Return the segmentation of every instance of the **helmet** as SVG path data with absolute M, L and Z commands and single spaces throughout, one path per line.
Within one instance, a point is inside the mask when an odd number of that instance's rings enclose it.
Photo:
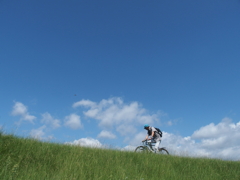
M 150 126 L 147 124 L 145 124 L 144 127 L 144 129 Z

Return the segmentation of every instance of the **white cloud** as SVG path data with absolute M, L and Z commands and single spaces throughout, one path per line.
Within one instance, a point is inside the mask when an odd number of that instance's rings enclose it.
M 33 120 L 37 118 L 36 117 L 29 114 L 28 111 L 27 107 L 25 105 L 20 102 L 15 102 L 15 106 L 14 104 L 12 112 L 11 114 L 14 116 L 21 116 L 21 120 L 29 121 L 29 122 L 33 123 Z
M 234 147 L 238 145 L 239 145 L 240 133 L 240 122 L 236 123 L 232 123 L 232 120 L 228 118 L 224 118 L 219 124 L 215 125 L 212 123 L 206 126 L 202 127 L 198 130 L 193 133 L 192 138 L 197 139 L 201 139 L 201 147 L 205 148 L 209 150 L 217 148 L 221 149 L 223 148 L 230 147 Z
M 73 104 L 73 107 L 84 107 L 88 109 L 89 110 L 84 111 L 84 115 L 87 117 L 95 119 L 99 122 L 99 126 L 104 129 L 114 128 L 120 132 L 122 136 L 127 136 L 131 134 L 135 133 L 136 129 L 133 127 L 145 124 L 159 123 L 159 114 L 149 114 L 146 109 L 142 108 L 141 104 L 137 103 L 139 102 L 124 103 L 122 99 L 118 97 L 112 97 L 114 98 L 104 99 L 99 102 L 100 103 L 93 102 L 89 100 L 82 100 Z M 131 131 L 130 129 L 126 127 L 131 127 Z
M 78 129 L 83 127 L 83 124 L 82 126 L 81 121 L 80 116 L 79 116 L 76 114 L 72 114 L 70 115 L 65 117 L 65 126 L 67 126 L 73 129 Z
M 98 136 L 98 138 L 104 138 L 111 139 L 115 139 L 116 137 L 114 134 L 108 131 L 103 130 L 103 132 L 102 130 Z
M 53 128 L 56 129 L 54 128 L 59 128 L 60 126 L 60 120 L 56 119 L 55 119 L 47 112 L 43 114 L 42 113 L 42 118 L 41 122 L 45 124 L 49 125 Z
M 36 129 L 32 129 L 30 132 L 30 137 L 40 140 L 49 140 L 47 141 L 54 139 L 54 137 L 52 135 L 46 136 L 46 133 L 47 129 L 48 129 L 46 125 L 44 125 Z
M 240 129 L 240 125 L 231 123 L 232 120 L 229 118 L 224 118 L 219 124 L 215 125 L 214 123 L 210 123 L 209 125 L 202 127 L 198 130 L 193 133 L 192 137 L 196 139 L 215 138 L 216 138 L 220 136 L 225 135 L 231 132 L 231 131 L 238 130 Z
M 85 146 L 89 147 L 100 148 L 104 147 L 98 140 L 91 138 L 80 138 L 82 139 L 75 140 L 72 142 L 66 142 L 66 144 L 74 145 Z
M 130 124 L 121 124 L 123 125 L 119 125 L 116 129 L 122 136 L 129 134 L 135 134 L 137 132 L 137 128 Z
M 81 100 L 81 101 L 74 103 L 72 107 L 74 107 L 75 108 L 79 106 L 92 107 L 96 105 L 95 103 L 89 100 Z
M 239 143 L 240 135 L 240 122 L 236 123 L 236 124 L 231 122 L 231 119 L 225 117 L 221 122 L 215 125 L 211 122 L 210 124 L 200 128 L 201 129 L 195 131 L 192 136 L 186 137 L 177 136 L 169 133 L 164 133 L 162 146 L 164 145 L 175 151 L 175 154 L 180 154 L 180 155 L 184 154 L 191 156 L 202 156 L 216 158 L 238 160 L 240 159 L 240 147 Z
M 32 129 L 30 132 L 30 136 L 33 138 L 37 139 L 42 140 L 45 134 L 44 129 L 45 131 L 46 126 L 44 125 L 39 128 L 37 129 Z

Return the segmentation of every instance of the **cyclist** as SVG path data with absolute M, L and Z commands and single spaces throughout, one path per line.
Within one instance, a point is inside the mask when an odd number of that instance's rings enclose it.
M 161 142 L 161 137 L 157 130 L 153 127 L 151 127 L 147 124 L 145 124 L 144 127 L 144 129 L 148 131 L 147 134 L 146 138 L 143 140 L 141 141 L 143 142 L 147 140 L 151 140 L 152 143 L 156 143 L 154 149 L 155 147 L 156 152 L 157 151 L 159 150 L 159 146 Z

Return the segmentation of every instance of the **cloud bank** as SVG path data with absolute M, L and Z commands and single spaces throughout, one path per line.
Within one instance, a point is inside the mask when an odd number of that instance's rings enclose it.
M 163 132 L 163 137 L 161 147 L 167 147 L 168 151 L 173 155 L 181 156 L 198 157 L 213 158 L 229 160 L 236 160 L 234 161 L 240 160 L 240 147 L 239 143 L 240 133 L 240 122 L 236 123 L 237 124 L 225 120 L 231 120 L 228 118 L 224 118 L 220 123 L 215 125 L 212 123 L 201 128 L 195 131 L 191 136 L 185 137 L 180 136 L 172 134 L 173 133 Z M 126 147 L 121 148 L 121 150 L 134 151 L 139 144 L 139 143 L 147 133 L 141 132 L 136 134 Z M 90 139 L 84 139 L 76 140 L 71 144 L 79 145 L 94 144 L 94 142 L 97 142 L 95 147 L 103 147 L 98 140 Z M 224 135 L 222 132 L 224 126 Z
M 102 145 L 99 140 L 113 139 L 120 143 L 121 140 L 128 145 L 121 150 L 133 150 L 139 145 L 141 141 L 146 135 L 146 131 L 140 130 L 139 129 L 143 124 L 147 123 L 151 125 L 157 126 L 161 124 L 161 117 L 165 115 L 164 113 L 149 113 L 140 103 L 136 102 L 125 103 L 120 97 L 113 97 L 115 98 L 104 99 L 99 102 L 95 102 L 88 100 L 82 100 L 74 103 L 72 106 L 75 111 L 77 108 L 82 110 L 82 113 L 86 118 L 91 119 L 92 123 L 96 122 L 100 130 L 95 139 L 93 138 L 81 138 L 68 143 L 66 144 L 96 147 L 108 147 Z M 183 156 L 206 157 L 236 160 L 240 160 L 240 147 L 239 143 L 240 135 L 240 122 L 233 123 L 232 119 L 225 117 L 218 124 L 210 123 L 194 131 L 191 136 L 184 137 L 163 131 L 163 136 L 161 146 L 167 147 L 171 154 Z M 47 132 L 58 128 L 65 127 L 77 130 L 79 129 L 84 130 L 81 118 L 77 113 L 72 113 L 61 120 L 52 117 L 50 113 L 47 112 L 42 114 L 42 117 L 40 121 L 42 125 L 38 128 L 32 129 L 30 132 L 31 137 L 42 139 L 46 139 L 47 135 Z M 27 107 L 20 102 L 15 102 L 11 115 L 16 116 L 20 116 L 21 119 L 32 123 L 37 118 L 34 116 L 29 114 Z
M 184 137 L 172 134 L 173 133 L 163 132 L 163 137 L 162 142 L 160 146 L 167 147 L 171 154 L 183 156 L 204 157 L 212 158 L 216 158 L 232 160 L 240 160 L 240 146 L 239 142 L 240 136 L 240 122 L 234 124 L 230 118 L 224 118 L 221 122 L 217 124 L 211 123 L 208 125 L 204 126 L 197 130 L 193 132 L 192 136 Z M 130 144 L 131 145 L 136 145 L 135 142 L 142 140 L 143 133 L 138 133 Z
M 240 135 L 240 122 L 234 124 L 231 119 L 226 117 L 218 124 L 211 123 L 194 131 L 192 135 L 184 137 L 165 132 L 162 141 L 162 146 L 166 146 L 172 154 L 184 156 L 204 157 L 215 158 L 238 160 L 240 159 L 240 147 L 239 143 Z M 129 145 L 122 149 L 133 150 L 146 135 L 146 132 L 138 132 L 136 126 L 147 123 L 154 124 L 160 123 L 160 114 L 150 114 L 137 102 L 132 102 L 128 104 L 124 103 L 121 98 L 111 98 L 109 99 L 100 101 L 99 103 L 88 100 L 82 100 L 73 104 L 74 108 L 80 107 L 85 108 L 84 115 L 89 118 L 95 119 L 103 130 L 99 135 L 98 138 L 115 138 L 115 135 L 111 134 L 103 129 L 111 129 L 115 132 L 118 132 L 121 136 L 125 137 L 125 140 Z M 130 136 L 133 138 L 128 138 Z

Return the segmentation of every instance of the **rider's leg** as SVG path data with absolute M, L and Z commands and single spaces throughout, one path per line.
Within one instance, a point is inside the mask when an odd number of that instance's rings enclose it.
M 152 150 L 154 150 L 152 144 L 157 142 L 154 140 L 156 139 L 151 139 L 150 142 L 151 142 L 150 146 Z
M 157 140 L 155 146 L 155 150 L 158 151 L 159 149 L 159 145 L 160 147 L 161 140 Z

